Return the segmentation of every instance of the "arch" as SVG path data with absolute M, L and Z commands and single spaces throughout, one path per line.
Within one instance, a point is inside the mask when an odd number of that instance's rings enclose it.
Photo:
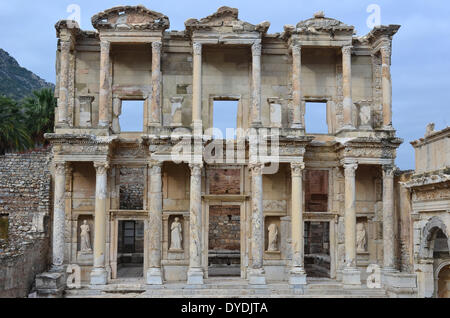
M 449 233 L 445 224 L 439 217 L 436 216 L 431 218 L 422 230 L 422 235 L 419 253 L 420 258 L 433 258 L 434 241 L 436 236 L 437 230 L 441 230 L 447 238 L 447 243 L 450 250 L 450 237 Z
M 450 259 L 445 261 L 444 261 L 439 264 L 434 271 L 434 279 L 437 280 L 438 280 L 439 274 L 441 271 L 441 270 L 445 268 L 445 267 L 450 265 Z

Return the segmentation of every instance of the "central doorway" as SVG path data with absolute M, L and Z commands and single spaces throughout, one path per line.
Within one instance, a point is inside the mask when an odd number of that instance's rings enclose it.
M 143 278 L 144 251 L 144 221 L 127 220 L 118 222 L 118 242 L 117 265 L 117 278 Z
M 304 228 L 305 238 L 304 258 L 305 262 L 305 270 L 308 276 L 308 277 L 323 278 L 330 278 L 331 264 L 330 241 L 330 222 L 317 222 L 307 221 Z
M 209 277 L 241 277 L 241 244 L 240 240 L 241 236 L 241 206 L 235 206 L 211 205 L 209 208 L 209 223 L 208 244 L 209 248 L 208 259 L 208 265 Z

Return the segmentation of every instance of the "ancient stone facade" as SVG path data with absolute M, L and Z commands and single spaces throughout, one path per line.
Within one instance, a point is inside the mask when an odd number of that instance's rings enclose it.
M 435 297 L 450 298 L 450 252 L 450 164 L 450 128 L 448 127 L 440 131 L 434 131 L 434 124 L 430 124 L 424 137 L 411 143 L 416 152 L 416 167 L 415 172 L 406 176 L 401 184 L 405 191 L 402 199 L 406 202 L 406 207 L 411 216 L 412 255 L 414 271 L 417 275 L 419 297 Z
M 98 13 L 91 19 L 96 32 L 82 31 L 74 21 L 60 21 L 56 25 L 58 39 L 56 95 L 58 99 L 55 133 L 46 136 L 53 146 L 53 163 L 55 167 L 52 271 L 41 277 L 46 286 L 57 286 L 50 281 L 62 281 L 65 265 L 80 265 L 83 284 L 104 286 L 120 276 L 118 237 L 122 221 L 145 222 L 143 278 L 148 285 L 159 285 L 177 281 L 200 286 L 209 275 L 212 251 L 209 245 L 212 228 L 226 219 L 215 217 L 211 210 L 224 211 L 232 207 L 231 228 L 223 230 L 234 249 L 239 239 L 238 274 L 252 286 L 260 286 L 275 281 L 284 281 L 300 289 L 308 283 L 305 268 L 305 222 L 330 233 L 308 237 L 307 241 L 320 239 L 320 247 L 308 248 L 309 258 L 327 261 L 329 278 L 339 281 L 346 287 L 360 287 L 367 277 L 366 269 L 371 263 L 383 268 L 383 286 L 394 295 L 406 284 L 410 295 L 415 293 L 415 275 L 405 272 L 398 233 L 394 182 L 396 150 L 402 142 L 392 126 L 392 101 L 390 69 L 392 39 L 399 25 L 379 26 L 363 37 L 354 36 L 354 27 L 318 13 L 296 25 L 286 25 L 282 33 L 268 34 L 269 21 L 254 25 L 238 19 L 238 9 L 224 7 L 206 18 L 187 20 L 184 31 L 169 31 L 169 17 L 142 7 L 120 6 Z M 212 139 L 214 101 L 237 101 L 237 140 L 225 142 Z M 139 100 L 143 103 L 143 125 L 139 132 L 122 132 L 120 121 L 124 101 Z M 306 103 L 326 103 L 328 134 L 313 134 L 305 121 Z M 80 225 L 91 224 L 92 254 L 79 253 Z M 126 191 L 142 199 L 142 207 L 129 209 L 122 203 Z M 139 187 L 126 187 L 123 179 L 126 169 L 137 169 L 132 178 Z M 176 248 L 171 248 L 173 237 L 177 239 Z
M 23 153 L 6 154 L 0 157 L 0 214 L 3 224 L 0 240 L 0 297 L 27 297 L 36 275 L 47 269 L 49 261 L 49 231 L 51 199 L 51 175 L 50 171 L 51 149 L 44 149 Z

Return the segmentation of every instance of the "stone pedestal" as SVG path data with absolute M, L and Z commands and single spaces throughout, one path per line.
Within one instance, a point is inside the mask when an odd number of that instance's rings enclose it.
M 63 269 L 56 271 L 46 272 L 36 276 L 36 282 L 35 280 L 37 293 L 38 298 L 62 298 L 64 290 L 66 286 L 67 275 Z
M 350 267 L 351 268 L 345 268 L 342 273 L 342 280 L 344 287 L 345 288 L 360 287 L 361 285 L 361 273 L 359 269 Z

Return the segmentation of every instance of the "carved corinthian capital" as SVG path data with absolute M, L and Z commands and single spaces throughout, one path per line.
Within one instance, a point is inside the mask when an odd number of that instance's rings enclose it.
M 297 56 L 301 55 L 301 52 L 302 48 L 300 44 L 293 44 L 292 47 L 292 54 L 293 56 Z
M 393 178 L 396 169 L 394 165 L 383 165 L 383 177 L 386 178 Z
M 261 43 L 254 43 L 252 46 L 252 55 L 255 56 L 261 56 L 262 48 L 262 47 Z
M 197 42 L 193 43 L 193 51 L 194 55 L 201 55 L 202 53 L 202 45 L 203 44 Z
M 344 164 L 345 176 L 346 177 L 355 177 L 357 168 L 358 168 L 358 164 L 356 163 L 350 163 L 348 164 Z
M 161 174 L 162 166 L 162 162 L 154 160 L 149 163 L 149 167 L 151 171 L 151 174 Z
M 353 47 L 354 46 L 345 46 L 343 47 L 342 48 L 342 54 L 345 55 L 351 55 Z
M 160 51 L 162 47 L 162 43 L 159 41 L 155 41 L 157 42 L 152 42 L 152 49 L 155 51 L 160 52 Z
M 104 52 L 109 52 L 110 50 L 110 45 L 111 45 L 109 41 L 103 40 L 100 43 L 101 51 Z
M 105 175 L 110 167 L 108 162 L 95 162 L 94 165 L 95 170 L 96 168 L 96 172 L 98 176 L 103 175 Z
M 305 169 L 305 164 L 303 163 L 291 163 L 291 171 L 292 177 L 302 177 L 303 170 Z
M 264 167 L 264 164 L 262 163 L 254 163 L 249 165 L 249 169 L 250 169 L 253 176 L 258 176 L 262 175 L 262 171 Z
M 200 164 L 189 164 L 189 166 L 191 170 L 191 176 L 192 176 L 196 177 L 201 176 L 203 165 L 203 164 L 198 163 Z
M 59 162 L 55 163 L 55 174 L 60 176 L 64 176 L 66 172 L 66 163 L 64 162 Z

